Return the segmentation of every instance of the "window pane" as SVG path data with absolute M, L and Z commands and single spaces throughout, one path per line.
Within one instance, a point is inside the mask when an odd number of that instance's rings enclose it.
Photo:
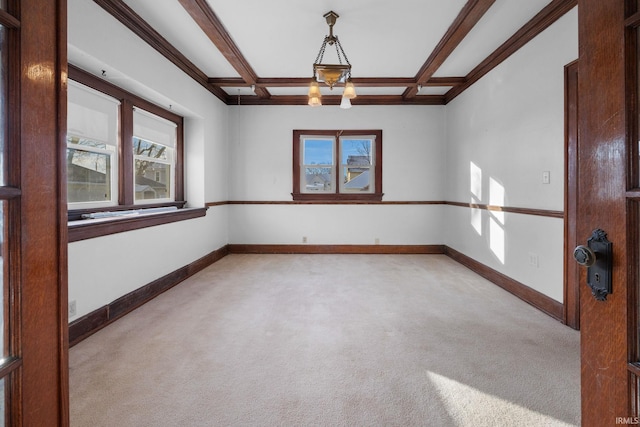
M 345 167 L 343 176 L 344 182 L 344 191 L 365 192 L 369 192 L 371 189 L 371 168 L 355 167 Z
M 333 139 L 305 139 L 303 142 L 303 165 L 334 165 L 334 155 L 333 148 L 334 144 Z
M 139 156 L 147 157 L 151 158 L 156 159 L 168 160 L 168 147 L 145 140 L 138 138 L 134 137 L 133 142 L 133 147 L 134 155 Z
M 67 148 L 67 194 L 69 203 L 82 202 L 90 202 L 111 201 L 111 155 L 71 148 Z
M 305 192 L 332 192 L 333 190 L 332 185 L 333 167 L 307 167 L 305 170 Z
M 171 181 L 171 167 L 169 164 L 137 159 L 135 161 L 135 200 L 142 200 L 166 199 L 171 197 L 170 187 Z
M 0 179 L 0 185 L 6 185 L 6 177 L 5 152 L 7 132 L 7 112 L 6 108 L 7 90 L 7 70 L 6 68 L 8 63 L 7 50 L 7 31 L 4 27 L 0 26 L 0 92 L 2 95 L 0 98 Z M 0 1 L 0 4 L 4 10 L 7 2 Z

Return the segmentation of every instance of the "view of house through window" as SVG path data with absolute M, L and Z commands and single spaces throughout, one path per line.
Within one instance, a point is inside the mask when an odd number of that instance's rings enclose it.
M 324 199 L 328 199 L 334 196 L 341 199 L 347 199 L 353 194 L 381 197 L 382 152 L 381 147 L 382 142 L 381 131 L 294 131 L 294 189 L 293 193 L 294 198 L 305 199 L 314 198 L 314 194 Z

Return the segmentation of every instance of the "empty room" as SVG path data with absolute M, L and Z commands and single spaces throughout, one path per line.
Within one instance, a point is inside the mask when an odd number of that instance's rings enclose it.
M 108 0 L 2 1 L 2 187 L 4 298 L 4 358 L 1 364 L 6 425 L 139 426 L 424 426 L 598 426 L 638 424 L 640 377 L 639 311 L 640 211 L 638 34 L 640 3 L 636 0 L 454 0 L 350 1 Z

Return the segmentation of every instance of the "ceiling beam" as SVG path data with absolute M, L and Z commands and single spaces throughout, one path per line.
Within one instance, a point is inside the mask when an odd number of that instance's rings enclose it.
M 93 1 L 119 21 L 135 34 L 193 79 L 204 87 L 225 103 L 228 102 L 226 92 L 219 88 L 209 84 L 207 75 L 203 72 L 165 39 L 146 22 L 121 0 L 95 0 Z
M 356 77 L 351 79 L 355 86 L 378 87 L 396 87 L 417 86 L 417 82 L 415 78 L 384 78 Z M 302 78 L 288 77 L 282 78 L 257 78 L 256 87 L 304 87 L 308 86 L 310 82 L 310 78 Z M 433 77 L 426 82 L 421 86 L 456 86 L 466 82 L 465 77 Z M 241 78 L 209 78 L 208 83 L 216 86 L 239 87 L 247 87 L 252 86 Z
M 444 105 L 445 100 L 443 95 L 429 95 L 419 96 L 409 99 L 405 99 L 400 95 L 362 95 L 350 101 L 354 106 L 365 105 Z M 273 95 L 268 99 L 251 96 L 230 97 L 227 105 L 307 105 L 309 98 L 305 95 Z M 340 105 L 342 97 L 338 95 L 330 96 L 322 96 L 322 105 L 336 106 Z
M 219 19 L 209 5 L 206 0 L 179 0 L 180 3 L 193 19 L 200 27 L 227 60 L 244 80 L 249 85 L 256 84 L 258 80 L 257 75 L 239 49 Z M 269 92 L 263 87 L 256 87 L 256 94 L 262 98 L 270 98 Z
M 466 76 L 466 82 L 449 90 L 445 95 L 446 102 L 449 102 L 505 60 L 510 56 L 576 6 L 579 0 L 553 0 L 533 18 L 497 49 L 489 56 L 477 66 Z
M 418 72 L 415 78 L 418 84 L 428 81 L 449 56 L 478 22 L 490 7 L 494 4 L 495 0 L 469 0 L 462 9 L 441 40 Z M 407 88 L 403 94 L 404 98 L 411 98 L 416 96 L 418 92 L 416 85 Z

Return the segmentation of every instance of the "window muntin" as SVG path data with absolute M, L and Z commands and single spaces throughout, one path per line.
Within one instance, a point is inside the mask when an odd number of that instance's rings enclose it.
M 378 130 L 320 130 L 316 131 L 294 130 L 293 163 L 293 190 L 292 195 L 294 200 L 323 202 L 330 201 L 382 201 L 382 131 Z

